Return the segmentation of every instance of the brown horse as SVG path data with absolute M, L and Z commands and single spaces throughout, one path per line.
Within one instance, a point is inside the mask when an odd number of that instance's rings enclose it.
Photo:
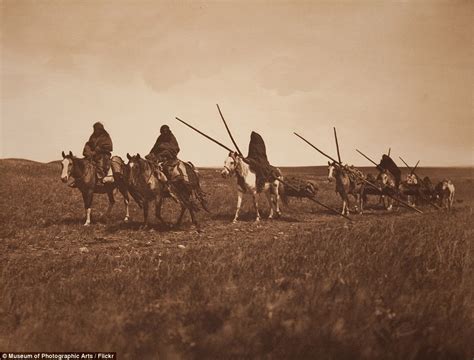
M 73 155 L 71 151 L 66 155 L 63 150 L 62 155 L 63 158 L 62 163 L 61 180 L 66 184 L 70 178 L 74 178 L 75 187 L 81 191 L 84 203 L 86 219 L 84 226 L 89 226 L 91 222 L 91 210 L 94 193 L 107 194 L 109 200 L 109 204 L 106 215 L 110 215 L 115 201 L 113 193 L 114 189 L 118 188 L 124 199 L 126 214 L 124 220 L 126 222 L 130 220 L 129 209 L 129 195 L 124 178 L 125 165 L 122 159 L 116 155 L 111 158 L 111 164 L 113 171 L 114 181 L 103 184 L 97 179 L 96 172 L 96 166 L 93 161 L 85 158 L 78 158 Z
M 363 209 L 363 199 L 362 197 L 364 185 L 357 177 L 352 175 L 350 171 L 344 167 L 334 162 L 328 162 L 328 181 L 332 182 L 333 177 L 336 182 L 336 191 L 340 196 L 343 202 L 341 215 L 348 215 L 349 213 L 350 204 L 349 195 L 352 195 L 356 201 L 355 210 L 362 214 Z
M 161 214 L 161 208 L 164 199 L 168 197 L 172 198 L 181 205 L 181 212 L 175 225 L 178 226 L 181 224 L 185 211 L 189 211 L 193 223 L 199 231 L 200 229 L 199 225 L 196 219 L 195 212 L 200 210 L 200 207 L 208 211 L 204 197 L 204 194 L 201 189 L 197 172 L 192 164 L 188 163 L 183 163 L 189 176 L 189 184 L 181 180 L 173 182 L 169 182 L 161 164 L 157 165 L 146 159 L 141 158 L 140 154 L 131 157 L 127 152 L 127 157 L 129 161 L 127 165 L 128 173 L 127 183 L 129 187 L 138 193 L 143 197 L 144 222 L 146 228 L 149 224 L 148 219 L 149 206 L 150 202 L 155 202 L 155 216 L 160 222 L 164 223 Z M 200 206 L 196 203 L 195 198 L 200 204 Z

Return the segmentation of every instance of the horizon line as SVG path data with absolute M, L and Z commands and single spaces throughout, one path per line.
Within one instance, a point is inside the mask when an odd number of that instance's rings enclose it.
M 418 166 L 418 168 L 470 168 L 474 169 L 474 164 L 468 165 L 461 165 L 434 165 Z M 57 159 L 43 162 L 43 161 L 34 160 L 23 158 L 18 158 L 11 157 L 7 158 L 0 158 L 0 161 L 9 160 L 25 161 L 34 162 L 40 164 L 48 164 L 61 161 L 61 159 Z M 311 167 L 326 167 L 326 164 L 318 165 L 312 164 L 314 165 L 273 165 L 271 166 L 280 167 L 300 168 Z M 222 165 L 218 165 L 200 166 L 199 165 L 196 167 L 206 169 L 217 169 L 222 168 Z M 377 168 L 373 165 L 356 165 L 350 164 L 353 166 L 363 168 Z M 400 166 L 396 165 L 400 168 L 404 168 L 409 169 L 405 166 Z

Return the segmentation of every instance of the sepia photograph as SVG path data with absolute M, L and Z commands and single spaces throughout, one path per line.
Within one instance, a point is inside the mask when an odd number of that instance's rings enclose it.
M 0 359 L 110 359 L 114 360 L 241 359 L 474 359 L 474 0 L 0 0 Z

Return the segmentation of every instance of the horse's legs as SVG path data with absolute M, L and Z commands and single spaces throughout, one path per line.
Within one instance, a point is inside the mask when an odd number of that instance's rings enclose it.
M 123 197 L 124 201 L 125 209 L 126 212 L 125 217 L 123 221 L 126 222 L 128 222 L 130 218 L 129 209 L 129 201 L 130 203 L 129 193 L 126 187 L 121 183 L 119 183 L 118 188 Z
M 93 195 L 93 191 L 91 190 L 87 190 L 83 192 L 82 193 L 82 194 L 84 202 L 86 218 L 86 220 L 84 224 L 84 226 L 89 226 L 91 222 L 91 210 Z
M 146 228 L 148 227 L 148 223 L 149 207 L 149 202 L 146 198 L 143 203 L 144 222 L 144 223 L 143 227 Z
M 258 205 L 258 195 L 256 191 L 253 191 L 253 200 L 256 213 L 256 218 L 255 220 L 256 222 L 260 221 L 260 215 Z
M 279 183 L 277 182 L 273 184 L 274 189 L 275 205 L 275 211 L 276 209 L 277 216 L 281 216 L 281 212 L 279 206 L 280 195 L 279 194 Z
M 191 208 L 188 209 L 192 220 L 192 222 L 195 226 L 197 231 L 199 232 L 201 231 L 199 223 L 197 222 L 194 210 Z
M 129 200 L 128 193 L 125 197 L 124 195 L 124 201 L 126 213 L 124 220 L 124 222 L 128 222 L 130 218 L 129 209 Z
M 113 208 L 115 201 L 113 193 L 113 189 L 112 189 L 108 191 L 107 194 L 109 202 L 108 207 L 106 214 L 107 217 L 109 217 Z
M 274 211 L 274 205 L 271 192 L 270 193 L 270 190 L 264 192 L 267 198 L 269 206 L 270 206 L 270 212 L 268 217 L 269 219 L 273 219 Z
M 355 211 L 359 213 L 360 213 L 360 193 L 356 193 L 354 196 L 355 200 Z
M 349 198 L 348 194 L 344 192 L 342 195 L 342 193 L 340 194 L 343 201 L 343 205 L 341 214 L 344 215 L 349 214 Z
M 233 221 L 233 223 L 236 223 L 238 220 L 238 218 L 242 202 L 243 194 L 239 189 L 238 194 L 237 201 L 237 205 L 235 215 Z
M 164 223 L 164 221 L 161 215 L 161 211 L 163 202 L 163 197 L 161 196 L 158 197 L 160 198 L 156 201 L 155 206 L 155 215 L 156 219 L 160 221 L 162 223 Z
M 183 205 L 181 205 L 181 211 L 177 221 L 175 225 L 175 227 L 177 227 L 181 225 L 183 217 L 184 217 L 185 212 L 187 208 Z M 191 209 L 190 212 L 191 214 Z
M 348 215 L 349 213 L 349 202 L 348 198 L 345 198 L 343 201 L 343 206 L 342 215 Z
M 448 199 L 448 211 L 451 211 L 452 208 L 454 203 L 454 191 L 450 191 Z

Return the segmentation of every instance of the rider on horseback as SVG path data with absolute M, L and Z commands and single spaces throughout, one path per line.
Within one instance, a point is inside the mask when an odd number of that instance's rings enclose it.
M 104 183 L 113 181 L 113 176 L 110 170 L 110 161 L 113 148 L 111 137 L 105 129 L 102 123 L 96 122 L 93 126 L 93 132 L 84 147 L 83 152 L 83 156 L 93 161 L 96 165 L 96 170 L 97 178 Z
M 202 206 L 207 209 L 206 205 L 205 194 L 200 187 L 199 183 L 198 172 L 191 163 L 185 163 L 176 157 L 180 150 L 177 140 L 167 124 L 160 127 L 160 134 L 150 152 L 145 158 L 151 163 L 155 170 L 156 176 L 160 166 L 168 181 L 166 187 L 172 197 L 178 200 L 188 206 L 194 206 L 186 195 L 190 191 L 195 194 L 197 198 L 201 201 Z
M 267 158 L 266 151 L 266 147 L 263 138 L 257 133 L 252 131 L 249 146 L 249 150 L 247 158 L 244 160 L 250 165 L 250 169 L 256 173 L 256 182 L 257 188 L 260 192 L 263 189 L 265 182 L 269 182 L 273 181 L 278 178 L 279 178 L 280 174 L 278 170 L 270 164 Z
M 167 124 L 160 127 L 160 134 L 150 152 L 145 158 L 150 161 L 155 165 L 162 163 L 163 170 L 169 181 L 174 182 L 178 180 L 184 180 L 185 183 L 189 182 L 188 175 L 186 172 L 185 166 L 178 160 L 177 155 L 180 150 L 178 143 L 174 135 Z
M 96 176 L 102 183 L 113 182 L 114 180 L 111 167 L 110 169 L 110 160 L 112 148 L 112 140 L 102 124 L 99 122 L 94 123 L 94 131 L 84 146 L 84 149 L 81 154 L 87 159 L 92 161 L 96 166 Z M 77 183 L 73 181 L 69 186 L 75 188 Z

